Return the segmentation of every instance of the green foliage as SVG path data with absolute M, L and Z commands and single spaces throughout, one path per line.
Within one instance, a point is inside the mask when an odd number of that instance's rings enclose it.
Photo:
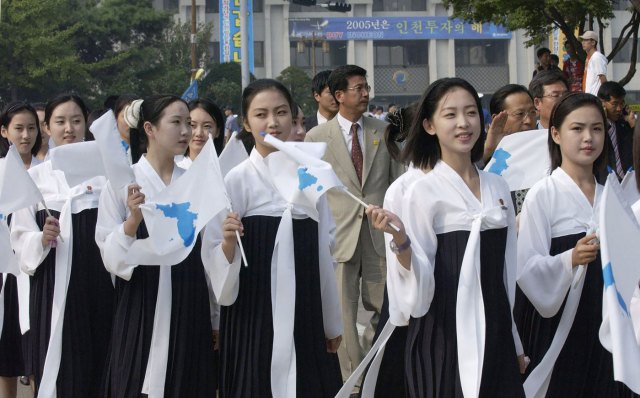
M 599 20 L 605 20 L 613 17 L 612 4 L 613 0 L 575 0 L 569 1 L 561 0 L 444 0 L 444 5 L 449 8 L 453 8 L 454 16 L 468 21 L 483 22 L 491 22 L 504 25 L 510 30 L 524 29 L 529 39 L 528 45 L 537 43 L 547 38 L 554 27 L 559 27 L 568 35 L 573 36 L 573 31 L 588 18 Z
M 0 23 L 0 100 L 20 99 L 43 101 L 60 92 L 76 91 L 95 109 L 101 107 L 104 99 L 110 94 L 130 93 L 142 96 L 158 93 L 181 94 L 189 84 L 191 72 L 190 47 L 190 24 L 175 24 L 170 13 L 155 10 L 149 0 L 2 0 L 2 19 Z M 207 44 L 212 33 L 212 24 L 198 26 L 196 51 L 200 65 L 208 69 L 212 61 L 206 57 Z
M 294 100 L 303 110 L 306 115 L 309 115 L 315 112 L 316 103 L 311 93 L 311 79 L 302 68 L 294 66 L 290 66 L 285 68 L 276 79 L 283 83 L 290 91 Z

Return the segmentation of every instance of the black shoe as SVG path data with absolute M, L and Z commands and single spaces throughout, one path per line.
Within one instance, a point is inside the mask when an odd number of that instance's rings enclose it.
M 26 386 L 28 386 L 30 385 L 30 381 L 28 376 L 21 376 L 19 377 L 19 381 L 22 385 Z

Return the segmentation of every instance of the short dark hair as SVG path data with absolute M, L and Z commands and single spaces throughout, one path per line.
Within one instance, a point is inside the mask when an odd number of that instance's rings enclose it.
M 37 113 L 33 106 L 25 102 L 12 102 L 7 104 L 0 115 L 0 126 L 4 127 L 8 129 L 13 118 L 17 113 L 27 112 L 31 113 L 35 119 L 37 135 L 34 144 L 31 149 L 32 156 L 36 156 L 41 146 L 42 141 L 41 136 L 40 125 Z M 0 157 L 5 157 L 10 146 L 10 143 L 8 139 L 0 136 Z
M 607 121 L 605 112 L 600 100 L 595 96 L 591 94 L 579 92 L 574 92 L 563 96 L 555 105 L 550 115 L 548 134 L 548 145 L 551 162 L 551 172 L 562 165 L 562 156 L 560 146 L 553 140 L 552 133 L 552 128 L 554 127 L 559 130 L 563 122 L 570 113 L 579 108 L 589 106 L 595 107 L 599 112 L 602 118 L 605 138 L 602 152 L 594 162 L 593 167 L 593 175 L 600 175 L 604 169 L 607 162 L 608 144 L 609 140 L 606 137 Z
M 83 115 L 86 123 L 88 115 L 88 109 L 84 101 L 78 95 L 74 94 L 60 94 L 55 97 L 47 102 L 45 108 L 45 121 L 47 125 L 49 125 L 50 119 L 54 110 L 60 105 L 67 102 L 74 102 L 80 108 Z
M 516 84 L 507 84 L 496 91 L 493 95 L 490 101 L 489 108 L 491 115 L 497 114 L 504 110 L 504 103 L 507 97 L 513 94 L 520 93 L 524 93 L 528 95 L 533 102 L 533 98 L 529 92 L 526 87 Z
M 531 81 L 529 85 L 529 91 L 533 98 L 542 98 L 544 94 L 544 86 L 550 85 L 558 82 L 562 82 L 568 90 L 569 86 L 568 82 L 562 71 L 558 69 L 551 70 L 544 70 L 539 72 Z
M 366 77 L 368 71 L 356 65 L 344 65 L 338 67 L 332 71 L 329 77 L 328 83 L 331 93 L 335 97 L 335 92 L 339 90 L 344 90 L 348 88 L 348 79 L 354 76 L 359 76 Z
M 545 53 L 550 54 L 551 54 L 550 48 L 542 47 L 538 49 L 536 53 L 537 58 L 540 59 Z
M 124 94 L 119 96 L 118 96 L 115 101 L 112 109 L 116 118 L 117 118 L 120 113 L 124 110 L 125 106 L 129 104 L 139 97 L 132 94 Z
M 464 79 L 456 78 L 442 78 L 432 83 L 424 93 L 414 117 L 402 154 L 402 161 L 406 163 L 412 162 L 416 168 L 424 169 L 428 166 L 433 168 L 441 158 L 441 150 L 437 136 L 428 134 L 423 127 L 423 121 L 432 119 L 440 101 L 449 91 L 455 88 L 460 88 L 468 92 L 475 100 L 480 120 L 480 135 L 471 151 L 471 161 L 475 163 L 481 159 L 483 153 L 485 136 L 484 127 L 484 117 L 480 99 L 474 87 Z
M 612 96 L 618 98 L 624 98 L 626 95 L 626 91 L 622 85 L 617 82 L 613 81 L 607 81 L 601 85 L 598 91 L 597 96 L 602 100 L 606 101 L 610 101 Z
M 311 85 L 312 90 L 312 94 L 321 94 L 324 88 L 328 86 L 328 80 L 332 70 L 325 70 L 319 72 L 313 77 Z
M 188 105 L 188 108 L 190 112 L 196 109 L 201 109 L 208 113 L 214 121 L 216 125 L 218 133 L 218 137 L 212 138 L 214 146 L 218 155 L 221 153 L 224 145 L 224 134 L 225 120 L 222 112 L 215 102 L 206 98 L 192 100 Z M 188 148 L 187 150 L 187 156 L 188 154 Z

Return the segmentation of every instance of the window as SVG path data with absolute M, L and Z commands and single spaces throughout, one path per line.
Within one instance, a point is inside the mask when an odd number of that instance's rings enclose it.
M 347 41 L 327 41 L 323 48 L 323 44 L 322 40 L 315 40 L 315 62 L 317 70 L 330 69 L 340 65 L 345 65 L 347 57 L 346 51 L 347 45 Z M 290 42 L 290 56 L 292 65 L 304 68 L 313 66 L 312 48 L 312 44 L 311 40 L 305 40 L 300 45 L 298 40 L 294 40 Z M 298 52 L 299 48 L 303 52 Z
M 213 63 L 217 63 L 216 64 L 220 62 L 220 43 L 218 42 L 209 42 L 208 44 L 207 53 L 208 51 L 209 62 Z
M 426 11 L 426 0 L 373 0 L 373 11 Z
M 205 12 L 208 13 L 219 13 L 219 0 L 205 0 Z
M 374 41 L 375 66 L 399 66 L 422 65 L 428 64 L 428 41 L 424 40 L 416 40 L 412 41 L 409 40 L 405 41 Z
M 264 0 L 252 0 L 253 8 L 253 12 L 256 13 L 260 13 L 264 12 Z
M 630 62 L 631 58 L 633 39 L 631 36 L 623 48 L 614 56 L 613 60 L 617 62 Z M 613 38 L 612 45 L 613 46 L 618 42 L 618 38 Z M 640 40 L 638 46 L 638 58 L 640 58 Z
M 262 41 L 254 41 L 254 67 L 264 67 L 264 42 Z
M 614 0 L 613 3 L 613 10 L 623 10 L 621 11 L 627 10 L 632 7 L 632 6 L 628 0 Z
M 485 65 L 507 65 L 508 40 L 455 40 L 455 46 L 456 66 Z
M 163 4 L 166 11 L 170 11 L 177 12 L 179 7 L 179 0 L 164 0 Z

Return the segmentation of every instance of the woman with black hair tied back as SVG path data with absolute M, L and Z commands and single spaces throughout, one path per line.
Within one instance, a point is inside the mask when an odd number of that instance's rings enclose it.
M 25 360 L 35 375 L 36 392 L 37 396 L 62 397 L 99 396 L 98 388 L 106 357 L 106 348 L 110 339 L 113 298 L 113 287 L 110 275 L 104 269 L 98 248 L 93 238 L 97 217 L 99 195 L 106 181 L 104 177 L 95 177 L 75 186 L 69 186 L 63 172 L 53 169 L 50 160 L 29 169 L 31 176 L 43 195 L 47 208 L 41 204 L 17 211 L 12 220 L 11 241 L 22 270 L 31 276 L 29 308 L 31 352 Z M 84 140 L 86 132 L 87 109 L 81 98 L 72 94 L 62 94 L 49 101 L 45 109 L 45 122 L 56 147 L 75 144 Z
M 142 100 L 134 100 L 124 111 L 124 117 L 129 126 L 132 154 L 134 163 L 132 167 L 136 183 L 120 190 L 114 189 L 109 182 L 102 195 L 95 237 L 101 251 L 106 269 L 116 276 L 116 303 L 112 336 L 101 393 L 94 396 L 117 398 L 131 398 L 143 395 L 171 397 L 215 397 L 215 381 L 212 330 L 207 284 L 200 254 L 200 237 L 184 261 L 172 266 L 142 266 L 126 263 L 127 254 L 135 241 L 149 236 L 140 206 L 144 203 L 146 195 L 152 197 L 177 181 L 186 171 L 175 164 L 174 157 L 186 152 L 191 139 L 191 119 L 187 103 L 178 97 L 169 95 L 155 95 Z M 163 314 L 171 318 L 165 323 L 160 320 Z
M 4 310 L 0 309 L 3 317 L 0 338 L 0 397 L 15 397 L 17 385 L 16 378 L 25 374 L 32 375 L 32 371 L 26 368 L 23 359 L 23 348 L 28 353 L 27 336 L 22 336 L 19 320 L 18 289 L 28 289 L 29 280 L 28 275 L 21 273 L 19 277 L 9 274 L 0 274 L 0 297 L 4 302 Z M 38 153 L 41 142 L 39 122 L 36 110 L 30 105 L 23 102 L 8 103 L 0 115 L 0 158 L 4 158 L 12 145 L 16 147 L 18 153 L 26 169 L 41 163 L 35 157 Z M 5 219 L 0 218 L 0 222 L 10 222 L 10 215 Z
M 191 119 L 192 137 L 187 150 L 184 155 L 180 155 L 176 157 L 176 163 L 184 169 L 188 169 L 193 161 L 199 154 L 209 139 L 212 139 L 217 154 L 220 155 L 224 145 L 224 137 L 223 133 L 224 127 L 224 121 L 222 112 L 214 102 L 207 99 L 196 99 L 188 103 Z

